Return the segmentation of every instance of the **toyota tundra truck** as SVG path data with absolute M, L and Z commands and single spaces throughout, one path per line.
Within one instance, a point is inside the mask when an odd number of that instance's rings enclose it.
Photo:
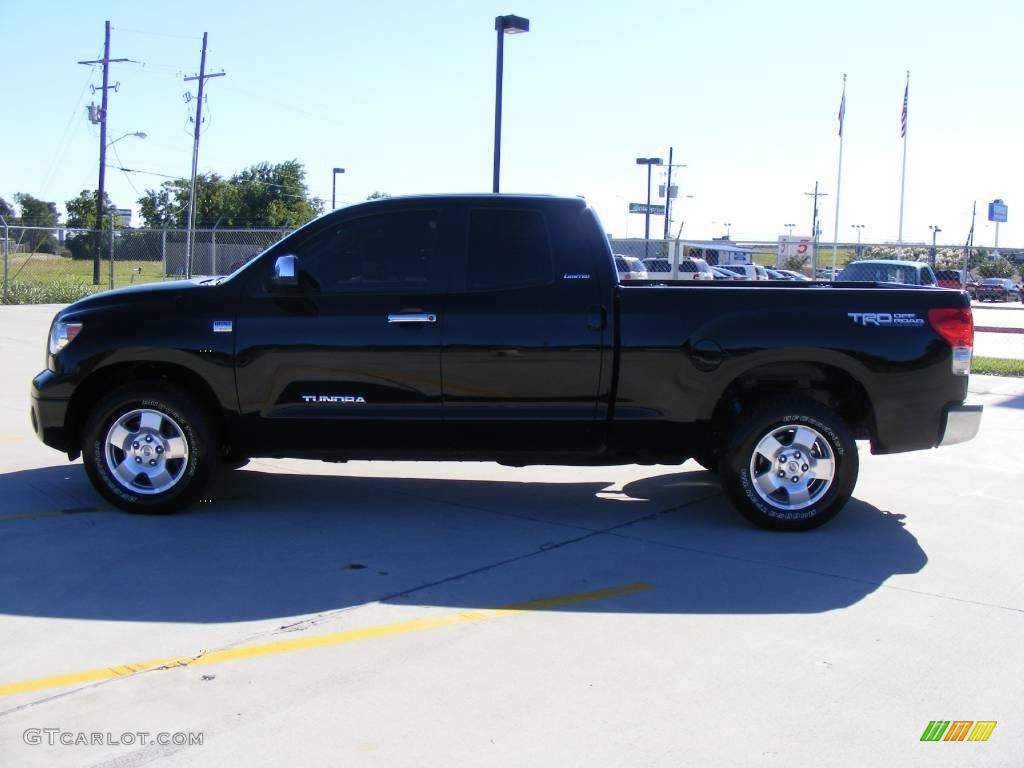
M 833 518 L 849 500 L 858 476 L 858 440 L 876 454 L 922 450 L 969 440 L 978 430 L 983 409 L 966 402 L 974 326 L 968 296 L 957 291 L 868 283 L 619 280 L 608 240 L 596 214 L 582 198 L 506 195 L 449 195 L 394 198 L 358 204 L 322 216 L 289 235 L 228 276 L 138 286 L 95 294 L 58 311 L 50 329 L 46 367 L 31 383 L 31 421 L 40 440 L 74 460 L 81 455 L 89 480 L 108 502 L 130 512 L 166 513 L 190 504 L 219 468 L 239 467 L 252 457 L 496 461 L 511 465 L 679 464 L 690 458 L 717 475 L 734 507 L 758 526 L 780 530 L 808 530 Z

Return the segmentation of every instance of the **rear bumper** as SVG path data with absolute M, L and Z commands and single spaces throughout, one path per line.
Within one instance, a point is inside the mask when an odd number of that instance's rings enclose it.
M 980 427 L 983 409 L 983 405 L 972 405 L 966 404 L 947 407 L 943 426 L 938 445 L 943 446 L 965 442 L 974 438 L 977 434 Z

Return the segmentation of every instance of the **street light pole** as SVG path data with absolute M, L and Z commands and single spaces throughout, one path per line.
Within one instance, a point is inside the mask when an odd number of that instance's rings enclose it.
M 335 210 L 336 206 L 336 176 L 340 173 L 344 174 L 346 169 L 339 167 L 334 167 L 332 175 L 332 202 L 331 211 Z
M 662 166 L 663 162 L 662 158 L 653 157 L 651 158 L 636 158 L 636 165 L 647 165 L 647 203 L 645 215 L 645 240 L 649 240 L 650 234 L 650 217 L 651 195 L 651 181 L 652 165 Z
M 856 258 L 860 259 L 862 254 L 861 241 L 861 237 L 864 226 L 863 224 L 852 224 L 851 227 L 857 231 L 857 241 Z
M 929 228 L 932 232 L 933 236 L 933 243 L 931 248 L 929 261 L 930 265 L 934 269 L 937 252 L 936 247 L 936 238 L 938 233 L 943 230 L 937 225 L 930 225 Z
M 524 33 L 529 31 L 529 19 L 513 15 L 497 16 L 494 23 L 497 36 L 496 89 L 493 170 L 492 192 L 499 193 L 500 161 L 502 104 L 503 60 L 503 38 L 506 33 L 511 34 Z
M 793 236 L 793 231 L 796 225 L 792 223 L 788 223 L 783 226 L 789 230 L 788 234 L 789 238 Z

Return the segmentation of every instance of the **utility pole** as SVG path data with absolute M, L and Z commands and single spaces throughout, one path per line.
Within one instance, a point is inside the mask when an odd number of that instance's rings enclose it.
M 675 148 L 670 147 L 666 186 L 665 187 L 666 206 L 664 228 L 664 239 L 668 240 L 670 236 L 671 218 L 672 186 L 672 171 L 673 167 L 686 168 L 687 164 L 673 164 L 673 149 Z
M 208 33 L 204 32 L 202 45 L 200 71 L 198 76 L 184 77 L 185 82 L 198 80 L 198 90 L 195 123 L 191 181 L 188 208 L 188 226 L 186 240 L 186 254 L 185 275 L 186 279 L 191 277 L 191 264 L 194 234 L 196 181 L 201 123 L 201 115 L 204 93 L 204 84 L 206 79 L 225 75 L 224 71 L 208 75 L 205 73 Z
M 812 268 L 816 278 L 817 274 L 817 266 L 818 226 L 817 222 L 818 218 L 818 197 L 827 196 L 827 193 L 819 192 L 819 184 L 816 180 L 813 194 L 805 191 L 804 195 L 813 197 L 812 232 L 811 232 L 814 245 L 813 263 Z
M 110 23 L 108 19 L 105 23 L 105 31 L 104 54 L 102 60 L 79 61 L 78 64 L 89 65 L 103 64 L 101 108 L 99 113 L 100 131 L 100 144 L 99 173 L 96 206 L 96 244 L 93 268 L 93 284 L 98 286 L 100 278 L 100 267 L 102 243 L 102 234 L 105 188 L 106 129 L 107 130 L 109 76 L 109 63 L 129 62 L 127 58 L 110 59 Z M 115 83 L 114 89 L 118 89 L 119 83 Z

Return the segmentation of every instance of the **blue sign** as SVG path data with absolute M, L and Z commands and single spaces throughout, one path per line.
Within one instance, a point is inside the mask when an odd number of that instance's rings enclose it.
M 1007 222 L 1007 217 L 1008 207 L 1001 199 L 997 199 L 988 204 L 988 221 L 1003 223 Z

